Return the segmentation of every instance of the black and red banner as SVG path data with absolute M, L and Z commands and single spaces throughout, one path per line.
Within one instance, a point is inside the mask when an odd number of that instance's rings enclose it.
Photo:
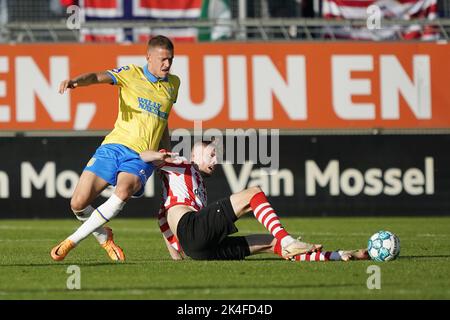
M 244 149 L 237 143 L 225 150 L 234 150 L 233 160 L 224 153 L 224 163 L 220 164 L 214 176 L 206 180 L 209 202 L 254 185 L 261 186 L 280 216 L 367 216 L 450 215 L 450 134 L 431 135 L 283 135 L 278 137 L 277 146 L 261 152 L 261 140 L 257 142 L 258 157 L 251 159 L 250 139 L 246 140 Z M 84 166 L 102 141 L 102 137 L 0 137 L 0 218 L 70 218 L 72 214 L 69 206 L 70 198 Z M 147 184 L 144 197 L 130 200 L 121 213 L 121 217 L 155 217 L 160 204 L 160 184 L 158 175 L 154 174 Z M 95 206 L 105 201 L 112 190 L 107 190 L 96 200 Z M 272 170 L 267 170 L 268 164 L 272 165 Z

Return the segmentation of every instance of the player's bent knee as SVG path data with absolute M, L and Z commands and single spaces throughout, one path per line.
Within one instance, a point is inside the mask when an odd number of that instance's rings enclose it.
M 239 192 L 235 194 L 239 199 L 244 198 L 249 199 L 253 197 L 254 195 L 259 193 L 263 191 L 262 190 L 259 186 L 254 186 L 243 190 L 244 191 Z
M 249 188 L 248 188 L 244 190 L 239 194 L 241 199 L 242 198 L 246 200 L 246 201 L 250 201 L 251 198 L 255 195 L 263 191 L 262 190 L 259 186 L 254 186 Z
M 140 181 L 135 181 L 137 182 L 118 184 L 114 192 L 118 198 L 119 198 L 123 201 L 127 201 L 135 194 L 140 190 L 142 186 Z
M 86 203 L 86 199 L 83 198 L 85 197 L 77 196 L 73 196 L 70 203 L 71 208 L 73 212 L 79 212 L 84 210 L 89 204 L 90 203 Z
M 135 192 L 133 188 L 119 188 L 114 191 L 114 194 L 123 201 L 127 201 L 132 197 Z
M 263 191 L 262 190 L 259 186 L 254 186 L 249 188 L 248 189 L 248 190 L 251 194 L 252 196 Z

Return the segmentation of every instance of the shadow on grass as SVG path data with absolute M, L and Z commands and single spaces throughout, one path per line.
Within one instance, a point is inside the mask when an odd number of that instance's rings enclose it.
M 153 259 L 132 259 L 132 261 L 128 260 L 124 262 L 116 262 L 111 260 L 107 260 L 100 263 L 98 259 L 90 259 L 66 261 L 55 262 L 51 260 L 34 263 L 0 263 L 0 267 L 41 267 L 64 266 L 76 265 L 79 266 L 112 266 L 135 265 L 139 265 L 163 262 L 171 262 L 171 259 Z
M 412 255 L 410 256 L 401 256 L 398 258 L 399 260 L 408 259 L 422 259 L 439 258 L 450 258 L 450 255 L 432 255 L 416 256 Z
M 14 289 L 10 290 L 6 289 L 0 291 L 3 294 L 21 294 L 28 293 L 35 294 L 42 293 L 46 294 L 53 293 L 66 293 L 70 294 L 81 293 L 87 294 L 92 293 L 113 292 L 117 293 L 122 292 L 137 292 L 140 294 L 154 292 L 163 292 L 175 290 L 176 291 L 184 291 L 191 294 L 193 290 L 228 290 L 233 291 L 245 289 L 249 289 L 247 285 L 237 286 L 233 285 L 216 287 L 206 286 L 169 286 L 165 285 L 163 286 L 142 286 L 118 288 L 84 288 L 80 290 L 73 290 L 56 288 L 50 289 Z M 257 286 L 253 286 L 251 289 L 263 292 L 267 290 L 280 289 L 286 289 L 290 290 L 295 289 L 314 289 L 327 288 L 331 289 L 342 288 L 361 288 L 361 283 L 348 284 L 317 284 L 279 285 Z
M 0 264 L 0 267 L 50 267 L 65 266 L 76 265 L 81 267 L 82 266 L 113 266 L 118 265 L 116 266 L 125 265 L 132 265 L 141 264 L 137 262 L 116 263 L 114 262 L 82 262 L 84 263 L 74 261 L 73 262 L 55 263 L 45 263 L 15 264 Z
M 97 262 L 93 261 L 91 262 L 87 261 L 81 262 L 78 261 L 64 262 L 36 263 L 31 263 L 27 264 L 23 263 L 0 264 L 0 267 L 41 267 L 64 266 L 76 265 L 79 266 L 108 266 L 139 265 L 148 264 L 157 262 L 162 263 L 166 262 L 170 263 L 173 261 L 169 259 L 147 259 L 145 260 L 137 260 L 132 262 L 128 261 L 124 262 Z M 222 262 L 235 262 L 240 263 L 245 261 L 245 263 L 255 263 L 279 261 L 285 264 L 287 260 L 280 257 L 253 257 L 243 260 L 196 260 L 188 258 L 183 261 L 190 263 L 202 263 L 209 262 L 213 263 Z M 436 255 L 432 256 L 401 256 L 400 259 L 434 258 L 448 258 L 450 255 Z M 316 263 L 322 264 L 337 263 L 344 261 L 303 261 L 299 263 L 305 264 Z M 371 260 L 352 260 L 344 263 L 366 262 Z M 182 263 L 182 261 L 178 261 L 174 263 Z M 292 262 L 296 264 L 300 262 Z

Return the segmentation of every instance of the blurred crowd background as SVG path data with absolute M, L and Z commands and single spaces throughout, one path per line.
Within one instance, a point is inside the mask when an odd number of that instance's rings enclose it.
M 433 40 L 447 38 L 450 27 L 447 20 L 450 16 L 450 0 L 0 0 L 0 42 L 78 41 L 85 42 L 137 42 L 144 41 L 154 33 L 164 33 L 178 41 L 259 40 L 286 39 L 290 40 L 343 39 L 366 40 Z M 80 28 L 71 29 L 67 27 L 67 20 L 72 12 L 70 8 L 75 5 L 81 8 L 82 21 Z M 368 29 L 366 21 L 371 14 L 378 15 L 382 22 L 380 28 Z M 367 11 L 371 5 L 377 5 L 379 12 Z

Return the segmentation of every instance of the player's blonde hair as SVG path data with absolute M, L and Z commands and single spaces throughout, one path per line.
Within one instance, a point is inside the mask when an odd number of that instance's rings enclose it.
M 162 35 L 157 35 L 159 36 L 152 37 L 148 42 L 147 47 L 147 51 L 153 48 L 161 48 L 166 49 L 172 52 L 174 52 L 174 46 L 172 42 L 169 38 Z

